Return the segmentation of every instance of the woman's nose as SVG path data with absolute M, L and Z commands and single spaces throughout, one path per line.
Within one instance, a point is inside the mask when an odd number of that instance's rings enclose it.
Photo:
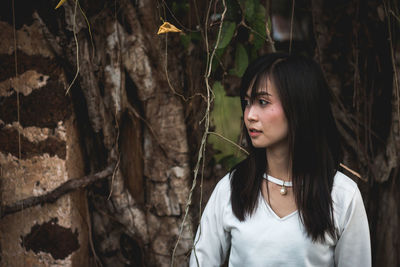
M 251 105 L 248 107 L 247 120 L 250 121 L 256 121 L 258 118 L 257 114 L 256 109 L 253 105 Z

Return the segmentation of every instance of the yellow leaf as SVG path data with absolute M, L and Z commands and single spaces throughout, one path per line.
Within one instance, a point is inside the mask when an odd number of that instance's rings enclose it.
M 158 32 L 156 33 L 159 34 L 157 35 L 166 33 L 171 32 L 182 32 L 181 30 L 177 28 L 173 25 L 168 22 L 164 22 L 159 28 Z
M 55 8 L 56 9 L 63 5 L 66 1 L 67 0 L 60 0 L 60 1 Z

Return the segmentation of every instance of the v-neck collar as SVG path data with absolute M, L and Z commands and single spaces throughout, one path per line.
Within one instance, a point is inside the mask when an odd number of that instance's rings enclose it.
M 293 216 L 298 213 L 298 210 L 296 210 L 289 214 L 282 217 L 278 216 L 270 206 L 266 200 L 264 198 L 261 192 L 260 193 L 260 197 L 262 202 L 263 202 L 262 206 L 264 206 L 267 212 L 270 212 L 276 220 L 283 221 L 287 220 Z

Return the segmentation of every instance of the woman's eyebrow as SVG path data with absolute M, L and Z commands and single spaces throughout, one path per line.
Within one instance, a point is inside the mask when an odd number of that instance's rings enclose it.
M 267 96 L 271 96 L 271 94 L 265 91 L 261 91 L 263 92 L 259 92 L 255 93 L 255 97 L 267 95 Z M 247 93 L 245 96 L 245 97 L 250 98 L 251 98 L 251 95 L 250 97 Z
M 255 94 L 255 97 L 263 96 L 267 95 L 265 96 L 272 96 L 270 93 L 266 92 L 259 92 Z M 250 94 L 245 94 L 247 95 L 243 96 L 250 99 L 252 97 L 248 95 Z
M 271 96 L 271 94 L 265 91 L 260 91 L 262 92 L 257 92 L 256 91 L 255 96 L 265 96 L 263 95 Z

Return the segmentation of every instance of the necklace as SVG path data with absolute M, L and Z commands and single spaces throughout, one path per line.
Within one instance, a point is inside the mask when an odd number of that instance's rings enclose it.
M 264 173 L 263 178 L 266 179 L 271 182 L 282 186 L 280 190 L 280 194 L 283 196 L 285 196 L 287 193 L 287 188 L 285 187 L 292 187 L 292 182 L 289 182 L 281 180 L 271 176 Z

